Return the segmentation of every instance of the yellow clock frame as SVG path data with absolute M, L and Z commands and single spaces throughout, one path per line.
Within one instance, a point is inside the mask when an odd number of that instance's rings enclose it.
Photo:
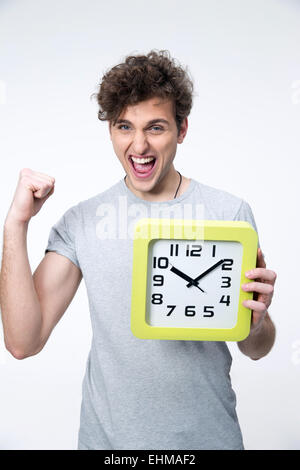
M 229 221 L 144 218 L 136 222 L 133 243 L 133 261 L 131 307 L 131 330 L 134 335 L 141 339 L 208 341 L 241 341 L 249 335 L 251 322 L 251 310 L 243 306 L 243 300 L 253 299 L 253 293 L 242 291 L 241 285 L 251 281 L 245 277 L 245 273 L 256 266 L 258 239 L 257 233 L 248 222 L 238 221 Z M 233 241 L 241 243 L 243 247 L 243 253 L 241 270 L 239 305 L 236 325 L 232 328 L 204 328 L 172 327 L 151 326 L 146 322 L 147 296 L 147 284 L 148 262 L 149 242 L 158 239 L 181 240 L 186 239 L 190 240 Z

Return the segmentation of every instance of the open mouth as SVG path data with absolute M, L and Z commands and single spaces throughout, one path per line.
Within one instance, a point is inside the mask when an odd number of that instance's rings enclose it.
M 132 155 L 129 158 L 134 175 L 138 178 L 148 178 L 152 173 L 156 165 L 156 161 L 157 161 L 156 157 L 151 156 L 147 157 L 136 157 Z

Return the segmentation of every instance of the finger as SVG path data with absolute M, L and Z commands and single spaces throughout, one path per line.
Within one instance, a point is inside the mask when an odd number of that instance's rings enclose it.
M 41 180 L 45 181 L 49 181 L 52 184 L 56 183 L 55 182 L 55 178 L 50 176 L 50 175 L 45 174 L 37 172 L 35 172 L 35 176 L 41 178 Z
M 20 176 L 21 178 L 25 176 L 26 177 L 32 179 L 36 178 L 35 177 L 44 181 L 51 182 L 49 183 L 54 184 L 55 182 L 55 178 L 49 175 L 39 172 L 34 171 L 29 168 L 23 168 L 20 172 Z
M 54 191 L 55 187 L 56 186 L 53 186 L 49 193 L 44 196 L 45 200 L 46 199 L 52 195 Z
M 264 268 L 253 268 L 255 269 L 249 271 L 245 273 L 245 276 L 250 279 L 255 279 L 260 278 L 260 279 L 271 283 L 274 284 L 277 276 L 275 272 L 271 270 L 268 270 Z
M 246 300 L 244 301 L 243 302 L 243 306 L 247 308 L 248 308 L 254 312 L 258 312 L 257 313 L 262 315 L 263 314 L 267 311 L 267 306 L 262 302 L 257 301 L 253 300 Z
M 42 180 L 35 177 L 30 181 L 28 182 L 27 187 L 33 192 L 33 196 L 40 199 L 50 195 L 51 190 L 52 191 L 51 195 L 52 194 L 54 190 L 54 184 L 52 184 L 47 181 L 42 181 Z
M 41 181 L 40 179 L 36 178 L 30 178 L 29 180 L 25 181 L 25 186 L 33 193 L 34 197 L 38 198 L 42 198 L 46 196 L 54 187 L 54 185 L 46 181 Z
M 274 288 L 272 284 L 267 283 L 255 282 L 250 282 L 252 283 L 247 283 L 242 285 L 242 289 L 247 292 L 256 292 L 262 294 L 269 295 L 273 294 L 274 290 Z
M 42 199 L 46 197 L 46 196 L 49 197 L 54 191 L 54 186 L 46 185 L 44 185 L 44 186 L 38 189 L 37 191 L 33 192 L 34 197 L 40 199 Z
M 49 177 L 43 177 L 36 174 L 32 176 L 31 175 L 30 180 L 39 186 L 44 186 L 46 185 L 51 187 L 54 186 L 55 182 L 55 181 L 52 177 L 52 179 Z
M 35 175 L 28 178 L 26 180 L 35 184 L 39 186 L 44 185 L 50 185 L 51 187 L 56 183 L 49 178 L 45 178 Z
M 21 177 L 21 184 L 28 188 L 29 189 L 33 192 L 34 192 L 45 186 L 53 188 L 52 187 L 54 186 L 54 182 L 48 178 L 44 178 L 34 175 L 28 175 L 24 173 L 23 173 Z

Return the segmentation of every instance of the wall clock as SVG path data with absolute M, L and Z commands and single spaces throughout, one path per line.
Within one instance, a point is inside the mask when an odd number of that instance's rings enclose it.
M 251 311 L 242 305 L 243 300 L 252 298 L 254 293 L 242 291 L 241 284 L 252 281 L 245 277 L 245 272 L 256 267 L 258 239 L 257 233 L 249 223 L 238 221 L 226 221 L 146 218 L 139 220 L 135 226 L 133 245 L 132 293 L 131 300 L 131 331 L 137 337 L 143 339 L 178 340 L 233 341 L 239 341 L 246 338 L 250 331 Z

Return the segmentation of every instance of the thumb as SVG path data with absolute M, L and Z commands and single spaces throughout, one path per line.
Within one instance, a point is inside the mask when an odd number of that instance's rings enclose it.
M 258 248 L 257 257 L 257 265 L 256 265 L 257 267 L 266 268 L 266 265 L 263 253 L 261 249 L 262 248 Z
M 45 194 L 45 190 L 40 189 L 34 193 L 33 194 L 35 198 L 41 200 L 39 201 L 44 202 L 53 194 L 54 190 L 54 184 L 53 186 L 49 192 Z

